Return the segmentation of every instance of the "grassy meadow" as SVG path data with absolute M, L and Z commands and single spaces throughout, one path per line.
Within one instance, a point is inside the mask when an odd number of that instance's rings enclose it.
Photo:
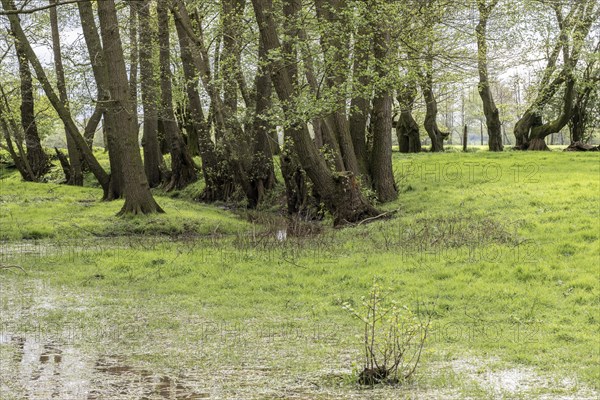
M 230 398 L 249 399 L 429 398 L 592 399 L 600 395 L 600 157 L 597 153 L 452 151 L 442 154 L 394 155 L 395 176 L 401 194 L 397 201 L 380 207 L 394 217 L 334 230 L 329 218 L 312 232 L 290 229 L 275 199 L 270 209 L 250 213 L 219 204 L 205 205 L 192 200 L 201 189 L 200 183 L 179 193 L 154 192 L 166 214 L 147 217 L 115 217 L 123 201 L 102 202 L 100 188 L 22 182 L 15 171 L 2 169 L 0 184 L 0 319 L 0 398 L 5 399 L 87 398 L 92 399 Z M 375 281 L 386 289 L 386 295 L 417 315 L 425 308 L 432 321 L 415 377 L 399 386 L 362 387 L 355 382 L 362 367 L 362 325 L 343 306 L 358 308 Z

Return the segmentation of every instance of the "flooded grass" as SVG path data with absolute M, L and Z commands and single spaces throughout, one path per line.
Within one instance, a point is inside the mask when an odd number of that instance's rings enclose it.
M 0 398 L 5 399 L 276 399 L 393 399 L 404 398 L 435 399 L 490 398 L 591 399 L 599 396 L 598 341 L 598 221 L 583 216 L 598 213 L 598 158 L 573 155 L 576 167 L 556 163 L 560 154 L 525 156 L 539 164 L 539 183 L 482 182 L 475 189 L 469 181 L 433 181 L 404 174 L 412 189 L 388 209 L 401 209 L 394 219 L 342 230 L 293 228 L 274 217 L 273 223 L 259 227 L 226 214 L 203 224 L 196 234 L 166 235 L 155 226 L 148 230 L 157 234 L 100 237 L 71 231 L 68 235 L 22 240 L 15 232 L 31 231 L 28 221 L 10 226 L 15 238 L 0 244 L 0 264 L 21 266 L 0 270 Z M 343 311 L 343 304 L 359 304 L 376 277 L 393 295 L 395 300 L 415 311 L 425 304 L 434 313 L 422 363 L 413 380 L 400 386 L 360 387 L 362 324 Z M 23 198 L 15 182 L 3 187 L 1 208 Z M 44 199 L 48 214 L 61 215 L 51 207 L 64 195 L 85 200 L 75 189 L 61 187 L 56 200 Z M 503 159 L 488 154 L 470 156 L 469 161 L 512 163 L 512 154 Z M 438 162 L 442 171 L 447 159 L 425 155 L 404 162 Z M 94 204 L 85 211 L 97 218 L 107 206 Z M 582 186 L 575 188 L 567 177 L 575 167 Z M 220 232 L 223 218 L 233 223 Z M 576 201 L 580 206 L 576 212 L 569 206 Z M 171 200 L 183 209 L 187 202 Z M 36 222 L 39 226 L 51 224 L 43 219 Z

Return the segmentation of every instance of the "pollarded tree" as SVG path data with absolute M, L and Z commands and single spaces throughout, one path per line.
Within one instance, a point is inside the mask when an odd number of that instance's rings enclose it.
M 490 151 L 503 151 L 502 136 L 502 126 L 499 115 L 499 111 L 494 101 L 489 81 L 488 64 L 487 25 L 491 14 L 495 6 L 498 4 L 499 0 L 482 0 L 477 0 L 477 4 L 479 12 L 479 21 L 476 28 L 476 35 L 478 50 L 477 58 L 478 62 L 479 83 L 478 89 L 483 105 L 483 109 L 486 120 L 487 129 L 489 138 L 488 143 Z
M 555 15 L 559 31 L 542 76 L 537 86 L 537 94 L 534 100 L 516 124 L 514 130 L 517 147 L 524 150 L 549 150 L 544 140 L 547 136 L 558 132 L 568 124 L 572 117 L 575 94 L 576 79 L 575 70 L 579 61 L 583 47 L 592 25 L 600 16 L 600 5 L 594 0 L 582 0 L 570 4 L 570 8 L 561 3 L 551 2 L 546 3 L 551 8 Z M 559 91 L 562 87 L 562 109 L 559 114 L 554 120 L 544 123 L 542 117 L 544 109 Z M 562 53 L 562 66 L 558 60 Z

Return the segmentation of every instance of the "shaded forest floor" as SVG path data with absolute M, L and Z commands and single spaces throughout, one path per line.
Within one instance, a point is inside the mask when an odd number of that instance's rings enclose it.
M 597 398 L 600 388 L 600 291 L 598 278 L 600 258 L 600 158 L 598 154 L 564 153 L 474 153 L 395 155 L 395 172 L 401 196 L 384 210 L 397 210 L 394 219 L 335 230 L 326 219 L 319 234 L 281 237 L 286 227 L 276 205 L 255 215 L 270 224 L 250 223 L 244 213 L 234 213 L 219 205 L 203 205 L 190 200 L 202 185 L 169 196 L 156 190 L 157 200 L 168 213 L 152 217 L 116 218 L 121 202 L 101 203 L 99 188 L 23 183 L 13 171 L 2 170 L 0 184 L 0 263 L 22 267 L 0 269 L 0 398 L 106 398 L 325 398 Z M 424 305 L 434 313 L 422 363 L 414 379 L 399 388 L 360 388 L 354 383 L 361 368 L 361 324 L 343 309 L 343 304 L 358 306 L 376 278 L 396 300 L 414 310 Z

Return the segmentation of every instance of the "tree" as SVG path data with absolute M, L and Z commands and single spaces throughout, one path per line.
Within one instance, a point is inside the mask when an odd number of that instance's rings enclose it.
M 373 53 L 375 61 L 375 71 L 376 77 L 385 87 L 377 88 L 373 100 L 372 117 L 373 144 L 370 157 L 370 170 L 374 188 L 380 202 L 387 202 L 396 199 L 398 194 L 392 169 L 392 142 L 391 138 L 393 125 L 392 108 L 393 98 L 391 89 L 385 80 L 389 73 L 388 60 L 391 49 L 391 29 L 384 17 L 389 10 L 386 2 L 380 2 L 374 11 L 373 19 L 371 23 L 374 34 Z
M 48 170 L 49 164 L 49 160 L 43 149 L 37 128 L 35 117 L 33 90 L 33 84 L 29 62 L 26 56 L 25 49 L 19 40 L 15 40 L 15 45 L 19 67 L 21 102 L 20 110 L 21 116 L 21 124 L 24 134 L 25 143 L 27 151 L 26 156 L 22 156 L 23 162 L 26 162 L 29 170 L 24 176 L 26 180 L 35 181 L 39 180 Z
M 516 124 L 514 130 L 517 147 L 524 150 L 549 150 L 544 139 L 553 133 L 557 133 L 568 124 L 572 116 L 576 82 L 575 71 L 584 44 L 593 22 L 597 20 L 600 15 L 600 7 L 595 0 L 583 0 L 572 4 L 566 15 L 564 15 L 563 5 L 559 3 L 548 3 L 555 15 L 559 32 L 552 50 L 548 58 L 547 64 L 539 83 L 536 97 Z M 542 115 L 544 109 L 563 85 L 562 98 L 562 109 L 558 116 L 551 121 L 544 123 Z M 563 57 L 562 68 L 558 68 L 558 60 L 561 53 Z
M 478 62 L 479 84 L 479 94 L 483 103 L 483 110 L 486 118 L 486 122 L 489 140 L 488 140 L 489 151 L 503 151 L 501 125 L 499 111 L 494 101 L 490 85 L 488 74 L 488 56 L 487 37 L 486 33 L 488 20 L 494 8 L 498 3 L 499 0 L 491 0 L 488 4 L 487 0 L 477 0 L 477 4 L 479 11 L 479 21 L 476 28 L 476 33 L 478 50 L 478 54 L 477 58 Z
M 140 78 L 143 112 L 143 131 L 142 142 L 144 157 L 144 168 L 148 182 L 150 187 L 156 187 L 163 181 L 163 174 L 160 168 L 162 161 L 158 138 L 158 116 L 159 96 L 158 83 L 155 76 L 154 53 L 155 32 L 152 26 L 151 20 L 150 9 L 151 1 L 145 0 L 138 5 L 139 31 L 139 50 Z
M 108 75 L 110 79 L 107 88 L 111 96 L 107 106 L 105 117 L 109 125 L 119 127 L 121 132 L 118 143 L 116 147 L 122 170 L 111 172 L 123 176 L 125 202 L 119 214 L 147 214 L 163 211 L 153 198 L 145 175 L 138 143 L 137 120 L 135 111 L 132 105 L 129 89 L 127 75 L 114 0 L 104 0 L 98 3 L 98 12 L 102 42 L 111 44 L 103 46 L 103 53 Z
M 198 179 L 194 163 L 191 156 L 188 151 L 176 121 L 173 109 L 172 86 L 172 73 L 170 67 L 170 51 L 169 8 L 166 0 L 157 0 L 158 31 L 160 70 L 161 104 L 160 121 L 166 134 L 167 139 L 170 147 L 171 163 L 171 177 L 170 181 L 165 188 L 168 191 L 176 189 L 181 189 Z

